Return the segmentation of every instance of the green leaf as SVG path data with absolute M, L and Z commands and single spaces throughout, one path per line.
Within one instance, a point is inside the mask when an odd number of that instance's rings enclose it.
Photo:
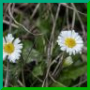
M 60 74 L 60 77 L 56 80 L 59 80 L 57 81 L 63 83 L 64 85 L 69 86 L 73 83 L 71 82 L 74 81 L 79 77 L 86 73 L 87 71 L 87 64 L 85 63 L 80 62 L 80 63 L 72 65 L 72 66 L 65 68 L 64 68 Z
M 36 42 L 35 46 L 38 51 L 43 54 L 44 53 L 45 45 L 45 40 L 43 36 L 39 36 L 35 38 L 35 44 Z
M 28 41 L 24 41 L 23 45 L 24 43 L 24 46 L 22 56 L 23 56 L 25 63 L 29 63 L 33 61 L 41 61 L 42 59 L 42 57 L 38 51 L 31 46 L 33 46 L 32 42 Z M 30 52 L 30 53 L 29 54 L 29 52 Z
M 56 82 L 52 83 L 53 84 L 49 86 L 51 87 L 67 87 L 65 85 L 59 82 Z
M 87 71 L 87 64 L 85 63 L 81 63 L 83 64 L 78 64 L 80 65 L 70 67 L 70 68 L 63 71 L 60 79 L 66 80 L 69 79 L 75 80 L 80 76 L 86 73 Z
M 43 71 L 41 66 L 39 65 L 35 67 L 33 71 L 32 71 L 35 76 L 37 77 L 38 76 L 42 76 L 43 75 Z
M 50 25 L 50 21 L 47 19 L 48 20 L 39 19 L 36 21 L 36 25 L 40 32 L 45 35 L 48 34 L 49 34 L 49 33 L 51 29 Z

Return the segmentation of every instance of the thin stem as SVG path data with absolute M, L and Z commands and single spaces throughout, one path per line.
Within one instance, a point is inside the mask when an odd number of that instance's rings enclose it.
M 10 16 L 15 23 L 16 24 L 21 27 L 27 32 L 30 34 L 35 35 L 43 35 L 45 33 L 35 34 L 31 32 L 30 31 L 32 30 L 28 30 L 25 26 L 18 22 L 17 23 L 17 19 L 16 21 L 12 14 L 10 7 L 11 7 L 11 2 L 8 7 L 8 12 Z
M 83 80 L 82 82 L 80 82 L 77 84 L 71 87 L 76 87 L 81 85 L 87 81 L 87 79 Z
M 74 9 L 73 13 L 72 24 L 71 30 L 72 29 L 74 29 L 75 21 L 75 15 L 76 13 Z
M 4 23 L 8 25 L 10 25 L 9 21 L 3 20 L 3 24 Z M 16 24 L 12 23 L 11 26 L 15 28 L 19 28 L 18 27 Z
M 52 50 L 53 50 L 53 39 L 54 39 L 54 32 L 55 32 L 56 24 L 57 23 L 57 19 L 58 19 L 59 13 L 60 12 L 60 6 L 62 5 L 59 2 L 58 7 L 56 12 L 56 14 L 54 19 L 54 22 L 53 22 L 52 32 L 51 33 L 50 41 L 48 46 L 48 50 L 47 50 L 47 61 L 48 63 L 47 63 L 47 72 L 43 83 L 42 86 L 44 86 L 44 84 L 46 84 L 46 87 L 48 87 L 48 74 L 49 74 L 49 71 L 51 66 L 51 55 L 52 55 Z M 46 82 L 46 83 L 45 83 Z
M 83 33 L 83 37 L 85 37 L 85 29 L 83 22 L 77 10 L 77 9 L 73 3 L 71 3 L 71 4 L 74 9 L 74 11 L 75 11 L 80 22 Z M 85 38 L 85 39 L 86 39 L 87 38 Z
M 69 10 L 70 9 L 66 8 L 66 20 L 67 18 L 66 22 L 67 20 L 67 26 L 69 31 L 69 14 L 68 16 L 69 12 Z
M 24 73 L 22 68 L 22 81 L 24 86 L 22 87 L 25 87 L 25 84 Z
M 35 8 L 31 16 L 32 19 L 35 15 L 37 11 L 40 6 L 40 3 L 38 3 Z
M 12 22 L 12 18 L 10 16 L 9 27 L 9 31 L 11 34 L 12 24 L 11 26 Z M 11 10 L 13 16 L 15 4 L 13 2 Z
M 74 8 L 66 4 L 67 5 L 60 4 L 67 8 L 71 10 L 74 10 Z M 78 13 L 85 16 L 86 18 L 87 16 L 87 14 L 82 12 L 78 10 L 77 11 Z
M 63 61 L 64 57 L 64 53 L 65 55 L 64 51 L 61 56 L 61 59 L 59 55 L 59 61 L 52 74 L 52 76 L 54 76 L 58 68 Z
M 66 87 L 66 86 L 62 84 L 62 83 L 55 80 L 49 72 L 49 75 L 51 79 L 54 83 L 56 83 L 62 87 Z
M 8 87 L 9 81 L 9 61 L 7 59 L 7 69 L 6 76 L 5 83 L 4 87 Z

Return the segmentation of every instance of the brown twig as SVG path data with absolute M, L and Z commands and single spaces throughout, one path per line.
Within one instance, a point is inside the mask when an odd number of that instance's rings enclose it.
M 7 69 L 6 76 L 5 83 L 4 87 L 8 87 L 9 81 L 8 83 L 9 79 L 9 61 L 7 59 Z

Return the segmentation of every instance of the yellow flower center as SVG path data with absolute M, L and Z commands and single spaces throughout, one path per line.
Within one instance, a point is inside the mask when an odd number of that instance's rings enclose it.
M 4 48 L 3 46 L 4 52 L 5 52 L 9 54 L 13 53 L 14 49 L 14 45 L 12 43 L 11 43 L 4 44 Z
M 69 48 L 73 48 L 76 44 L 76 43 L 75 39 L 71 38 L 66 38 L 65 41 L 65 45 L 69 47 Z

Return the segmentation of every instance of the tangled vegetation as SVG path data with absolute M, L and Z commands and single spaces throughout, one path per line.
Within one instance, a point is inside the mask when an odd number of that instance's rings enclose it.
M 4 3 L 3 6 L 3 36 L 5 36 L 9 33 L 10 33 L 16 38 L 20 38 L 23 45 L 23 49 L 22 50 L 20 59 L 18 60 L 15 63 L 11 62 L 7 62 L 9 61 L 7 59 L 3 61 L 3 86 L 6 87 L 87 87 L 87 4 L 85 3 Z M 84 43 L 83 49 L 81 54 L 71 55 L 70 57 L 68 53 L 63 53 L 57 43 L 57 40 L 59 33 L 64 30 L 74 30 L 79 33 L 79 34 L 82 38 Z M 72 61 L 69 63 L 67 62 Z

